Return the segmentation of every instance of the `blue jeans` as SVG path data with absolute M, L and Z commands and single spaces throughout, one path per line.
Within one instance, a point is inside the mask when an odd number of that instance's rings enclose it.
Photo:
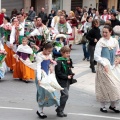
M 83 49 L 84 57 L 85 58 L 89 59 L 89 55 L 88 46 L 85 44 L 87 43 L 83 44 L 82 45 Z

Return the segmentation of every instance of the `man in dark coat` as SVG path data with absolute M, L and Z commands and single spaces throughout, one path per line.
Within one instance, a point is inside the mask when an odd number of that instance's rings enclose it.
M 43 8 L 42 8 L 40 13 L 38 14 L 38 18 L 39 16 L 42 20 L 42 22 L 45 26 L 46 24 L 46 23 L 48 20 L 47 13 L 45 13 L 45 9 Z
M 111 25 L 113 29 L 116 25 L 120 25 L 120 21 L 116 18 L 116 13 L 111 13 Z

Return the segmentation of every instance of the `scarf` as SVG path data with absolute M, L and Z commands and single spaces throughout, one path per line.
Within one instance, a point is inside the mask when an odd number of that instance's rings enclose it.
M 62 65 L 64 69 L 66 74 L 67 74 L 67 71 L 68 65 L 63 62 L 63 61 L 67 61 L 69 59 L 61 57 L 60 57 L 59 56 L 57 60 L 62 61 Z

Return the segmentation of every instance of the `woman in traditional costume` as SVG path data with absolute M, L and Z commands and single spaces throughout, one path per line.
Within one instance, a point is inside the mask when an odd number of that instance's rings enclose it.
M 116 107 L 117 101 L 120 100 L 120 79 L 116 79 L 118 78 L 111 72 L 110 71 L 110 66 L 112 66 L 114 65 L 115 55 L 116 52 L 119 48 L 118 41 L 114 38 L 111 37 L 112 29 L 111 27 L 107 25 L 108 26 L 104 26 L 103 31 L 103 36 L 98 42 L 95 48 L 94 58 L 98 63 L 97 67 L 96 80 L 95 86 L 96 90 L 96 96 L 97 100 L 101 103 L 101 106 L 100 111 L 105 113 L 108 112 L 105 106 L 106 104 L 106 103 L 110 102 L 110 107 L 108 108 L 116 113 L 118 113 L 120 112 Z M 116 67 L 118 64 L 117 62 Z
M 49 107 L 53 105 L 59 106 L 59 100 L 56 92 L 49 92 L 49 91 L 45 89 L 46 88 L 42 86 L 42 81 L 43 81 L 42 79 L 44 78 L 44 74 L 45 72 L 46 76 L 49 76 L 50 69 L 48 68 L 50 68 L 50 64 L 52 60 L 52 57 L 50 53 L 52 52 L 53 47 L 51 43 L 46 43 L 43 48 L 43 51 L 38 53 L 36 58 L 37 66 L 37 76 L 36 80 L 37 94 L 38 109 L 37 114 L 40 118 L 44 118 L 43 119 L 47 117 L 43 112 L 43 108 L 45 107 Z
M 17 46 L 16 45 L 16 40 L 17 40 L 16 36 L 17 36 L 16 28 L 19 24 L 18 21 L 19 20 L 15 17 L 11 19 L 12 25 L 10 36 L 10 41 L 7 41 L 5 47 L 6 45 L 7 52 L 6 63 L 8 67 L 9 67 L 12 72 L 13 70 L 13 66 L 15 63 L 15 58 L 12 56 L 15 54 Z
M 3 39 L 2 43 L 5 43 L 4 46 L 6 53 L 7 51 L 7 56 L 5 60 L 6 63 L 9 68 L 10 63 L 9 65 L 10 61 L 9 56 L 9 49 L 8 44 L 10 39 L 10 35 L 12 27 L 11 26 L 9 17 L 5 16 L 4 15 L 3 21 L 3 25 L 2 23 L 1 28 L 3 31 Z
M 30 60 L 30 55 L 34 54 L 33 53 L 33 50 L 27 45 L 28 41 L 28 40 L 27 38 L 23 38 L 22 40 L 22 44 L 18 46 L 16 54 L 14 56 L 16 59 L 16 63 L 13 70 L 13 78 L 17 78 L 21 79 L 26 82 L 28 82 L 30 80 L 35 80 L 35 67 Z
M 76 27 L 78 26 L 77 19 L 76 20 L 75 15 L 73 11 L 70 11 L 69 15 L 67 19 L 67 20 L 71 26 L 72 30 L 72 34 L 70 35 L 69 36 L 69 44 L 70 50 L 72 47 L 72 46 L 75 42 L 75 31 L 77 28 Z

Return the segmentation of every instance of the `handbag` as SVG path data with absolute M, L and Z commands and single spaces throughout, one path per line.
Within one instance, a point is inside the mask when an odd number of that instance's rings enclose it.
M 77 81 L 77 80 L 72 78 L 70 81 L 70 85 L 78 82 Z
M 88 42 L 87 37 L 86 39 L 86 35 L 83 35 L 82 37 L 81 44 L 84 44 Z

